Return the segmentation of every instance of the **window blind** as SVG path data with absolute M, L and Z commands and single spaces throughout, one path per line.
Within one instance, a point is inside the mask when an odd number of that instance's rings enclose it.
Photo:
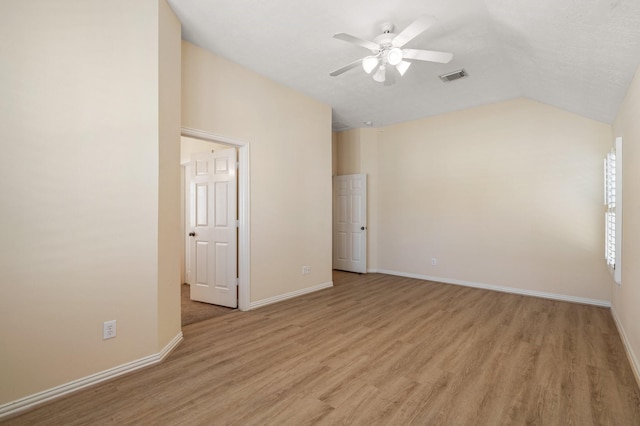
M 605 189 L 605 204 L 606 208 L 605 215 L 605 258 L 608 266 L 615 269 L 616 240 L 615 236 L 616 222 L 616 213 L 615 209 L 616 205 L 616 169 L 615 165 L 616 159 L 616 153 L 614 148 L 607 155 L 604 161 Z
M 613 275 L 616 283 L 621 284 L 621 262 L 622 234 L 621 230 L 622 224 L 622 137 L 617 137 L 614 146 L 607 154 L 604 160 L 604 192 L 605 214 L 605 255 L 606 263 Z

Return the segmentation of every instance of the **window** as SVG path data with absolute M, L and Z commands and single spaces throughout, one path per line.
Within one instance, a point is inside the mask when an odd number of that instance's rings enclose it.
M 621 198 L 622 192 L 622 137 L 616 138 L 615 146 L 607 155 L 604 161 L 604 174 L 605 220 L 605 257 L 607 265 L 612 272 L 615 282 L 621 284 L 621 250 L 622 202 Z

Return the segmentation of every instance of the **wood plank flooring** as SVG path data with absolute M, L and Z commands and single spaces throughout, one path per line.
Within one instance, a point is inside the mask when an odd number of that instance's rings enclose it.
M 184 328 L 185 341 L 162 364 L 61 399 L 8 421 L 16 425 L 99 425 L 103 424 L 204 425 L 340 425 L 640 425 L 640 393 L 608 309 L 376 274 L 361 275 L 334 272 L 334 287 L 245 313 L 237 311 Z

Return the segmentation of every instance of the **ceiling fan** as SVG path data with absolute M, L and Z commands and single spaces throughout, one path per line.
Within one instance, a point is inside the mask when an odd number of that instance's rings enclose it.
M 382 34 L 375 37 L 373 41 L 366 40 L 344 33 L 334 34 L 334 38 L 358 45 L 371 50 L 372 55 L 357 60 L 341 68 L 330 73 L 331 76 L 337 76 L 360 65 L 369 74 L 373 73 L 373 79 L 386 85 L 390 85 L 396 82 L 396 72 L 402 77 L 412 63 L 406 60 L 417 60 L 442 63 L 448 63 L 453 57 L 453 53 L 415 49 L 402 49 L 404 45 L 426 30 L 437 21 L 433 16 L 423 15 L 414 21 L 398 34 L 393 33 L 393 24 L 385 23 L 381 25 Z

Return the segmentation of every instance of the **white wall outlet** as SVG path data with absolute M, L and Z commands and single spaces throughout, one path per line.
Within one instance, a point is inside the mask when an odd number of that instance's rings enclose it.
M 116 320 L 111 320 L 109 321 L 105 321 L 103 324 L 103 340 L 104 340 L 116 337 Z
M 431 260 L 431 264 L 434 266 L 437 265 L 437 260 L 436 258 L 432 258 Z
M 303 275 L 307 275 L 311 273 L 311 267 L 309 266 L 303 266 L 302 269 L 302 273 Z

